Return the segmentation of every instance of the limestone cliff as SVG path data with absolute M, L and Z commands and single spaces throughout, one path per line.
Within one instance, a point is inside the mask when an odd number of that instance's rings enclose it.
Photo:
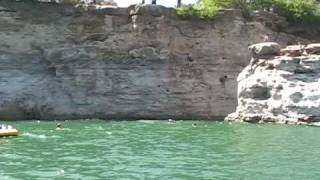
M 320 83 L 319 79 L 320 75 L 320 44 L 289 46 L 280 51 L 280 46 L 275 43 L 263 43 L 250 46 L 253 57 L 250 64 L 242 71 L 238 77 L 238 106 L 236 112 L 228 116 L 225 120 L 234 121 L 259 122 L 270 122 L 294 124 L 306 124 L 317 125 L 320 120 L 320 96 L 319 91 Z
M 237 78 L 239 72 L 247 65 L 249 57 L 246 49 L 249 44 L 260 42 L 266 38 L 284 45 L 296 42 L 310 42 L 307 37 L 302 38 L 299 34 L 286 31 L 286 24 L 282 18 L 269 14 L 265 15 L 257 13 L 253 22 L 247 22 L 238 10 L 225 10 L 213 21 L 205 21 L 197 19 L 184 19 L 177 17 L 174 9 L 154 5 L 134 6 L 127 8 L 83 9 L 65 5 L 24 1 L 0 0 L 0 119 L 75 119 L 79 118 L 128 119 L 147 118 L 158 119 L 172 118 L 181 119 L 212 119 L 225 116 L 236 109 Z

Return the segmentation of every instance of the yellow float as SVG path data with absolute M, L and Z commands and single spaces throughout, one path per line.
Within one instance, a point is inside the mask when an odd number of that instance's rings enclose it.
M 0 137 L 15 136 L 19 135 L 18 134 L 18 130 L 14 129 L 0 129 Z

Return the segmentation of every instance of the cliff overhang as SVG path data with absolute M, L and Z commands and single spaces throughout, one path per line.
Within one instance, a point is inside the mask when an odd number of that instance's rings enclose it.
M 229 121 L 254 122 L 262 123 L 263 122 L 270 122 L 286 124 L 298 124 L 319 125 L 320 119 L 320 96 L 319 92 L 320 82 L 320 44 L 296 45 L 289 46 L 280 50 L 280 45 L 276 43 L 259 43 L 249 47 L 252 57 L 250 64 L 238 75 L 238 104 L 236 112 L 229 115 L 225 120 Z

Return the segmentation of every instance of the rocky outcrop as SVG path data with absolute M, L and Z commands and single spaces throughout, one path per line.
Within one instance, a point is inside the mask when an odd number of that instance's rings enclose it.
M 297 42 L 310 43 L 310 40 L 283 32 L 277 32 L 267 26 L 275 27 L 284 20 L 270 14 L 258 21 L 249 22 L 241 16 L 241 12 L 236 10 L 225 10 L 213 21 L 205 21 L 197 19 L 184 19 L 177 17 L 174 9 L 155 5 L 135 6 L 127 8 L 113 8 L 93 9 L 75 8 L 71 6 L 51 3 L 40 3 L 25 1 L 0 0 L 0 119 L 71 119 L 84 118 L 123 119 L 165 119 L 169 118 L 180 119 L 216 119 L 234 111 L 236 107 L 237 75 L 248 63 L 249 55 L 246 48 L 250 44 L 260 42 L 266 38 L 284 45 Z M 264 15 L 257 13 L 256 19 Z
M 229 115 L 226 119 L 228 121 L 263 122 L 270 122 L 292 124 L 303 124 L 318 125 L 320 121 L 320 94 L 319 90 L 320 84 L 320 44 L 316 44 L 289 46 L 281 50 L 276 43 L 263 43 L 250 46 L 249 50 L 254 54 L 250 64 L 242 71 L 238 77 L 238 106 L 236 112 Z

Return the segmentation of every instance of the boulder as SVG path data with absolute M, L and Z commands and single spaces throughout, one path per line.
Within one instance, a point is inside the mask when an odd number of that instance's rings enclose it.
M 275 56 L 280 54 L 281 47 L 280 46 L 278 43 L 270 42 L 263 42 L 265 43 L 260 43 L 249 46 L 249 50 L 253 56 Z

